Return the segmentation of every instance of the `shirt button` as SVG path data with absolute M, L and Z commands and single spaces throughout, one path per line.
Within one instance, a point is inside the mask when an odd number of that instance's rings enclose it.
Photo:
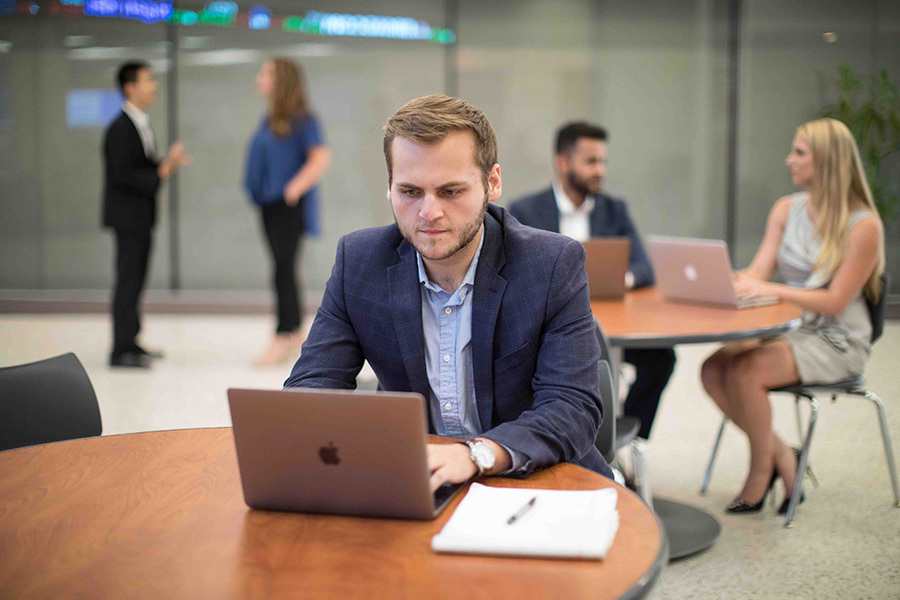
M 448 307 L 447 306 L 444 310 L 445 314 L 450 315 L 452 312 L 452 308 Z
M 447 411 L 450 411 L 452 407 L 451 403 L 447 403 L 444 405 L 444 409 Z
M 449 363 L 451 360 L 451 356 L 448 354 L 444 356 L 444 361 Z

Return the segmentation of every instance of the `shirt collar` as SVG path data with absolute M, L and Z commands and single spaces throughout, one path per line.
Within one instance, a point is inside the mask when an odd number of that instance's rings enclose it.
M 575 205 L 567 195 L 562 185 L 558 180 L 554 180 L 552 186 L 557 206 L 561 214 L 566 215 L 582 214 L 586 215 L 591 213 L 595 205 L 595 199 L 593 195 L 587 195 L 584 202 L 580 206 L 576 207 Z
M 478 247 L 461 285 L 454 293 L 455 295 L 466 286 L 474 286 L 475 275 L 482 250 L 485 234 L 484 226 L 482 229 Z M 418 270 L 419 282 L 425 285 L 426 288 L 434 292 L 446 292 L 443 288 L 433 283 L 428 279 L 420 253 L 416 250 L 416 257 Z
M 137 126 L 147 127 L 149 124 L 149 118 L 147 114 L 131 103 L 126 100 L 123 105 L 123 110 L 132 120 Z

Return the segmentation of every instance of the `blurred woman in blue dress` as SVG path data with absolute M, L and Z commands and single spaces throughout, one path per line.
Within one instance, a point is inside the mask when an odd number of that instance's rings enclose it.
M 274 337 L 256 361 L 257 366 L 274 365 L 297 357 L 305 336 L 302 329 L 302 302 L 297 277 L 297 258 L 303 233 L 318 235 L 319 206 L 316 187 L 330 165 L 330 153 L 325 144 L 319 123 L 311 109 L 301 68 L 296 62 L 283 58 L 273 58 L 263 64 L 256 78 L 257 93 L 267 101 L 267 111 L 249 145 L 246 166 L 245 185 L 254 204 L 258 206 L 273 268 L 272 278 L 277 300 L 277 325 Z

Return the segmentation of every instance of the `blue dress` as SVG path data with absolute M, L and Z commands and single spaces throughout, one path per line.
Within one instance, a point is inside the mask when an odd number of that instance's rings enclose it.
M 245 174 L 245 186 L 255 204 L 259 206 L 265 206 L 282 201 L 284 187 L 306 162 L 309 150 L 325 144 L 317 118 L 310 115 L 294 119 L 289 135 L 281 137 L 274 133 L 269 125 L 269 117 L 264 117 L 249 144 Z M 302 204 L 305 233 L 315 236 L 319 235 L 319 211 L 317 186 L 313 186 L 304 195 Z

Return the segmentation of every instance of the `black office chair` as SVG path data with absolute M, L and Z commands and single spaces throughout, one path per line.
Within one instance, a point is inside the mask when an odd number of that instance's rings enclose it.
M 618 416 L 618 379 L 612 375 L 618 371 L 614 364 L 610 345 L 600 325 L 595 320 L 595 329 L 601 351 L 601 385 L 600 389 L 604 410 L 604 420 L 597 437 L 596 446 L 610 465 L 615 465 L 618 451 L 628 446 L 631 452 L 632 473 L 639 495 L 652 508 L 652 495 L 646 475 L 646 463 L 644 449 L 637 436 L 641 425 L 639 418 L 628 416 Z
M 806 473 L 811 475 L 808 465 L 809 452 L 818 415 L 819 403 L 816 395 L 831 395 L 832 402 L 836 402 L 838 396 L 854 396 L 867 399 L 874 403 L 877 410 L 885 453 L 896 505 L 900 507 L 900 485 L 888 427 L 886 412 L 881 398 L 867 388 L 866 380 L 860 375 L 846 380 L 826 384 L 814 383 L 787 386 L 770 390 L 770 392 L 788 393 L 794 395 L 799 438 L 802 442 L 801 451 L 798 461 L 798 474 Z M 878 303 L 866 302 L 872 327 L 871 340 L 873 344 L 882 335 L 884 324 L 886 300 L 891 280 L 890 275 L 886 273 L 881 276 L 881 287 L 882 291 Z M 791 494 L 784 526 L 789 528 L 792 524 L 794 513 L 803 492 L 803 476 L 797 476 Z M 714 445 L 710 460 L 701 483 L 700 493 L 705 495 L 710 479 L 713 465 L 727 420 L 723 417 Z M 809 401 L 810 411 L 808 423 L 804 435 L 800 411 L 800 399 Z
M 82 365 L 73 352 L 56 357 L 23 365 L 0 368 L 0 451 L 32 445 L 102 435 L 102 425 L 98 402 L 89 378 Z

